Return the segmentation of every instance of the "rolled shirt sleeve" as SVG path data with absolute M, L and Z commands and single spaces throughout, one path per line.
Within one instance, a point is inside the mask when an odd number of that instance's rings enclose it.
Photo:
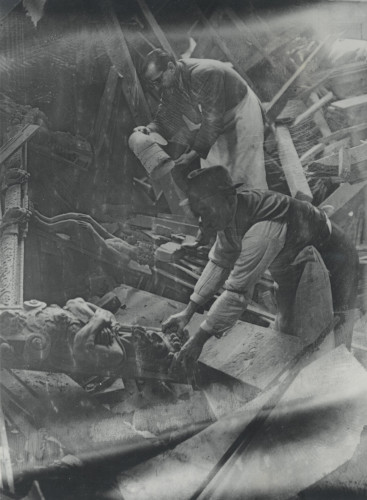
M 242 249 L 238 258 L 224 285 L 225 290 L 217 299 L 210 309 L 207 317 L 201 325 L 202 329 L 216 336 L 220 336 L 227 330 L 233 326 L 247 306 L 252 296 L 254 287 L 262 275 L 269 267 L 284 246 L 286 235 L 286 223 L 282 222 L 265 221 L 256 224 L 250 228 L 243 238 L 242 243 Z
M 228 231 L 219 231 L 216 240 L 209 254 L 209 261 L 203 271 L 195 287 L 190 299 L 199 305 L 204 305 L 208 300 L 214 296 L 223 285 L 240 253 L 240 247 L 233 238 L 228 239 Z

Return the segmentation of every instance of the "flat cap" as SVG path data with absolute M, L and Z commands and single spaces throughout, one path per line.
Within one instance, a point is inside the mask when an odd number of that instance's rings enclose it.
M 212 196 L 225 192 L 231 193 L 231 192 L 235 193 L 235 189 L 243 184 L 234 184 L 227 170 L 220 165 L 219 165 L 198 169 L 191 172 L 187 177 L 187 189 L 188 199 L 180 203 L 183 204 L 187 204 L 189 200 L 206 198 Z

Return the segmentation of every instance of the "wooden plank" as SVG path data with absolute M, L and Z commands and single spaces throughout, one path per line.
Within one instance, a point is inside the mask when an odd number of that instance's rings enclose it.
M 312 78 L 313 83 L 306 89 L 298 94 L 298 97 L 302 99 L 307 99 L 310 93 L 314 91 L 321 86 L 329 83 L 334 78 L 342 77 L 345 75 L 349 75 L 354 73 L 363 72 L 366 70 L 366 64 L 358 62 L 356 63 L 352 63 L 340 66 L 336 68 L 331 68 L 326 70 L 313 73 Z
M 367 181 L 361 183 L 354 185 L 344 184 L 341 186 L 322 202 L 321 206 L 325 206 L 329 205 L 333 207 L 335 211 L 329 218 L 334 219 L 339 210 L 341 210 L 356 197 L 359 193 L 367 188 Z
M 177 234 L 181 233 L 186 234 L 192 236 L 196 236 L 198 229 L 197 225 L 185 223 L 184 221 L 174 217 L 170 218 L 160 217 L 156 217 L 140 214 L 130 219 L 129 218 L 128 223 L 133 226 L 136 226 L 148 229 L 154 229 L 158 225 L 163 225 L 170 228 L 174 232 Z
M 364 131 L 367 130 L 367 123 L 364 123 L 352 126 L 339 130 L 336 131 L 322 138 L 321 141 L 326 144 L 326 143 L 333 142 L 348 136 L 353 136 L 353 134 L 356 134 Z
M 300 161 L 302 165 L 303 166 L 307 164 L 314 159 L 315 156 L 320 153 L 324 150 L 325 146 L 324 144 L 316 144 L 316 145 L 306 152 L 300 157 Z
M 112 3 L 108 0 L 99 0 L 99 6 L 102 13 L 102 20 L 100 30 L 100 36 L 113 65 L 122 78 L 122 89 L 128 105 L 136 125 L 145 125 L 151 121 L 151 113 L 145 97 L 134 65 L 120 24 L 113 9 Z
M 108 126 L 110 122 L 112 109 L 118 83 L 121 78 L 113 65 L 110 69 L 102 98 L 100 102 L 99 110 L 94 129 L 95 150 L 95 154 L 98 155 L 102 147 L 107 131 Z
M 157 22 L 150 9 L 144 0 L 136 0 L 139 6 L 146 21 L 155 35 L 161 46 L 164 50 L 174 56 L 176 55 L 165 35 Z
M 356 96 L 341 100 L 333 102 L 332 107 L 342 110 L 349 110 L 356 107 L 365 106 L 367 105 L 367 94 L 363 94 L 363 95 Z
M 32 124 L 27 124 L 13 137 L 3 145 L 0 149 L 0 165 L 5 161 L 24 144 L 33 136 L 40 126 Z
M 307 58 L 292 76 L 282 87 L 274 97 L 268 106 L 266 110 L 268 119 L 272 123 L 284 107 L 287 101 L 291 91 L 292 87 L 301 75 L 307 68 L 311 62 L 319 52 L 325 44 L 329 37 L 328 37 L 323 41 L 318 46 Z
M 305 176 L 301 163 L 294 145 L 288 128 L 279 125 L 276 129 L 276 137 L 281 164 L 283 168 L 290 191 L 293 197 L 301 200 L 312 201 L 313 197 Z
M 321 110 L 319 110 L 314 113 L 313 118 L 313 119 L 315 123 L 318 127 L 323 137 L 331 135 L 331 131 L 329 126 Z M 309 99 L 312 105 L 313 104 L 318 103 L 320 100 L 318 96 L 315 92 L 311 92 Z
M 275 52 L 285 47 L 293 41 L 293 37 L 287 37 L 287 34 L 284 34 L 284 36 L 275 37 L 266 45 L 264 47 L 269 56 Z M 245 66 L 246 71 L 249 71 L 262 62 L 263 58 L 259 52 L 256 52 L 247 62 Z
M 324 156 L 328 156 L 334 153 L 339 151 L 342 147 L 350 148 L 351 146 L 350 141 L 350 137 L 344 137 L 343 139 L 333 142 L 329 144 L 325 145 L 324 154 Z
M 252 88 L 255 92 L 255 87 L 247 73 L 242 64 L 239 64 L 239 61 L 233 54 L 229 49 L 226 43 L 219 34 L 217 29 L 213 25 L 220 14 L 220 11 L 215 11 L 212 15 L 208 21 L 207 17 L 203 13 L 194 0 L 190 0 L 189 5 L 190 10 L 193 16 L 197 18 L 202 24 L 204 29 L 203 32 L 218 46 L 225 56 L 229 62 L 231 62 L 234 68 L 247 82 Z M 195 57 L 195 51 L 192 56 Z M 207 42 L 210 44 L 210 41 Z
M 349 149 L 350 155 L 352 165 L 367 160 L 367 144 L 363 144 Z M 339 166 L 339 154 L 338 152 L 328 156 L 315 160 L 315 163 L 322 165 L 328 166 L 332 166 L 336 167 Z
M 325 96 L 317 101 L 311 106 L 303 113 L 296 118 L 293 123 L 294 126 L 298 125 L 304 121 L 305 120 L 309 118 L 322 108 L 322 107 L 330 102 L 334 97 L 333 93 L 332 92 L 328 92 Z
M 0 3 L 0 21 L 3 21 L 10 12 L 20 3 L 21 3 L 21 0 L 7 0 Z
M 339 151 L 339 162 L 338 175 L 342 178 L 346 180 L 350 179 L 351 169 L 351 161 L 350 150 L 344 147 L 342 147 Z

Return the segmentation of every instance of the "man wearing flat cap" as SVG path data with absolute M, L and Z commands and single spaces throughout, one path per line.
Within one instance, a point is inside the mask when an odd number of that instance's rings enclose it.
M 182 348 L 176 361 L 186 365 L 198 359 L 204 344 L 211 336 L 219 337 L 239 319 L 252 296 L 255 285 L 267 268 L 279 286 L 277 295 L 278 313 L 276 324 L 278 330 L 284 333 L 301 336 L 318 312 L 322 316 L 325 312 L 316 310 L 324 307 L 329 293 L 331 315 L 337 316 L 340 328 L 335 330 L 335 344 L 345 343 L 350 349 L 352 330 L 343 328 L 355 306 L 358 275 L 358 256 L 355 248 L 339 228 L 329 220 L 325 213 L 307 202 L 301 201 L 279 193 L 263 190 L 246 190 L 238 193 L 226 169 L 220 165 L 192 171 L 187 178 L 188 202 L 192 211 L 199 217 L 204 228 L 217 231 L 216 241 L 209 254 L 209 261 L 195 287 L 189 303 L 183 311 L 170 317 L 163 325 L 164 330 L 172 329 L 183 330 L 195 312 L 217 293 L 223 286 L 223 291 L 211 307 L 205 320 Z M 308 321 L 297 321 L 297 298 L 305 267 L 310 262 L 317 266 L 317 272 L 313 274 L 307 293 L 311 299 L 313 295 L 327 298 L 316 302 L 315 310 L 308 310 L 308 300 L 301 304 Z M 262 225 L 261 233 L 256 229 L 258 224 Z

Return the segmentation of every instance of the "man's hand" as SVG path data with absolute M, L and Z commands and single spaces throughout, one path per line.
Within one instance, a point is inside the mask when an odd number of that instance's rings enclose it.
M 175 161 L 176 166 L 183 167 L 183 166 L 187 166 L 195 160 L 195 159 L 199 157 L 199 155 L 196 151 L 192 150 L 187 153 L 185 153 L 178 157 Z
M 201 354 L 203 347 L 205 343 L 211 336 L 210 334 L 200 328 L 195 334 L 190 337 L 188 341 L 184 344 L 180 351 L 176 354 L 172 362 L 171 369 L 172 373 L 183 368 L 188 374 L 192 373 L 195 365 Z
M 162 332 L 173 332 L 178 334 L 179 336 L 183 334 L 184 329 L 190 320 L 192 316 L 188 314 L 186 308 L 184 310 L 176 314 L 170 316 L 167 320 L 162 323 Z
M 146 126 L 138 126 L 133 129 L 133 132 L 140 132 L 146 135 L 149 135 L 151 132 L 150 128 L 149 128 Z

